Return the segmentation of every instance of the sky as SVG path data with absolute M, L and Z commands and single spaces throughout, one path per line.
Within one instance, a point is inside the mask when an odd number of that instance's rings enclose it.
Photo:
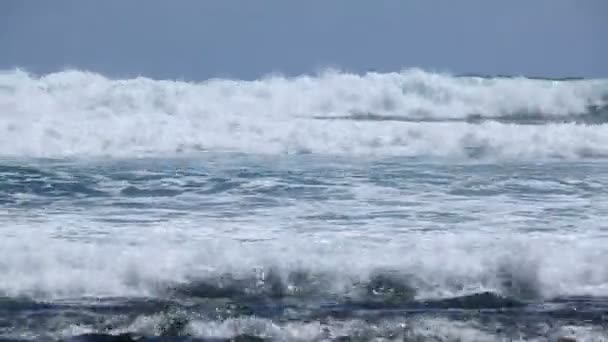
M 2 0 L 0 4 L 0 69 L 20 68 L 39 74 L 71 69 L 95 71 L 113 77 L 146 76 L 161 79 L 201 80 L 218 77 L 252 79 L 275 73 L 294 75 L 317 72 L 329 68 L 359 73 L 369 71 L 390 72 L 414 67 L 457 74 L 518 75 L 545 77 L 608 77 L 608 0 L 369 0 L 257 0 L 131 0 L 58 0 L 54 1 Z

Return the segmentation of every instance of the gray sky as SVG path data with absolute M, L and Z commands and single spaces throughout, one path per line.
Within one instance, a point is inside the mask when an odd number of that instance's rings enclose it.
M 258 0 L 146 0 L 134 1 L 112 0 L 35 1 L 31 0 L 0 0 L 0 69 L 21 67 L 39 74 L 69 68 L 87 69 L 118 77 L 142 75 L 158 78 L 174 78 L 200 80 L 212 77 L 228 77 L 250 79 L 274 72 L 290 75 L 315 72 L 328 66 L 356 72 L 371 71 L 395 71 L 409 67 L 420 67 L 428 70 L 458 73 L 507 74 L 553 77 L 608 77 L 608 0 L 418 0 L 414 1 L 398 0 Z

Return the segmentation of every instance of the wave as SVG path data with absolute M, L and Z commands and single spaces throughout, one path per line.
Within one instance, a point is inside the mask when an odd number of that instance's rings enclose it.
M 254 81 L 215 79 L 197 83 L 139 78 L 114 81 L 98 74 L 72 70 L 36 77 L 20 70 L 0 72 L 0 155 L 41 157 L 170 155 L 203 151 L 232 151 L 254 153 L 368 154 L 467 158 L 583 158 L 608 156 L 608 125 L 604 125 L 608 103 L 608 80 L 548 80 L 516 78 L 457 77 L 414 69 L 395 73 L 357 75 L 330 71 L 318 75 L 289 78 L 274 76 Z
M 263 297 L 294 298 L 351 298 L 356 302 L 401 303 L 448 298 L 486 292 L 521 301 L 531 301 L 564 296 L 608 296 L 608 275 L 606 268 L 594 261 L 605 258 L 607 250 L 601 243 L 581 238 L 574 243 L 569 237 L 557 238 L 524 236 L 506 241 L 482 234 L 462 233 L 457 236 L 437 234 L 431 239 L 410 237 L 411 245 L 406 249 L 400 244 L 371 245 L 336 241 L 319 245 L 306 243 L 300 239 L 241 242 L 225 239 L 181 241 L 176 244 L 159 242 L 174 238 L 156 235 L 166 230 L 161 222 L 158 228 L 148 227 L 146 239 L 158 242 L 114 241 L 92 245 L 41 237 L 36 228 L 29 229 L 15 224 L 11 229 L 20 239 L 5 238 L 0 243 L 4 256 L 0 262 L 0 296 L 13 297 L 25 296 L 40 299 L 74 298 L 87 296 L 100 297 L 212 297 L 259 298 Z

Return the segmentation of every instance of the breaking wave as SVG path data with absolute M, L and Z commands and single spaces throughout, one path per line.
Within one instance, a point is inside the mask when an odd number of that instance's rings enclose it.
M 38 77 L 19 70 L 0 72 L 0 155 L 42 157 L 87 156 L 132 156 L 169 155 L 202 151 L 230 151 L 256 153 L 368 154 L 449 158 L 598 158 L 608 156 L 608 80 L 550 80 L 515 78 L 458 77 L 413 69 L 395 73 L 371 73 L 360 75 L 329 71 L 319 75 L 290 78 L 274 76 L 254 81 L 215 79 L 197 83 L 139 78 L 123 80 L 113 80 L 98 74 L 80 71 L 65 71 Z
M 599 258 L 591 246 L 577 243 L 570 251 L 562 246 L 535 252 L 533 247 L 522 257 L 513 256 L 506 247 L 476 253 L 472 244 L 446 257 L 436 256 L 439 250 L 449 250 L 438 245 L 431 250 L 421 247 L 406 253 L 402 249 L 375 251 L 352 250 L 349 255 L 330 257 L 302 251 L 296 256 L 273 253 L 270 259 L 281 261 L 260 266 L 259 248 L 251 249 L 244 245 L 239 250 L 225 244 L 213 248 L 199 244 L 198 255 L 170 248 L 134 246 L 130 250 L 122 246 L 79 246 L 64 242 L 33 243 L 30 239 L 29 246 L 0 244 L 7 257 L 0 264 L 4 276 L 0 282 L 0 307 L 6 325 L 17 327 L 4 333 L 15 340 L 38 340 L 42 335 L 50 340 L 89 341 L 150 341 L 180 336 L 189 341 L 261 341 L 265 340 L 316 341 L 370 340 L 374 338 L 397 339 L 407 341 L 502 341 L 517 338 L 544 341 L 543 337 L 575 336 L 581 339 L 606 337 L 603 314 L 608 308 L 605 268 L 595 262 Z M 586 322 L 581 326 L 568 326 L 572 322 Z M 391 265 L 386 260 L 402 260 Z M 352 262 L 345 269 L 346 259 Z M 353 263 L 356 254 L 362 256 Z
M 597 263 L 606 253 L 600 242 L 581 241 L 574 244 L 566 238 L 562 241 L 493 242 L 491 237 L 461 234 L 461 241 L 438 235 L 431 241 L 419 241 L 407 250 L 402 247 L 388 245 L 372 247 L 353 245 L 310 246 L 294 241 L 288 251 L 280 248 L 276 241 L 267 243 L 203 242 L 199 241 L 181 242 L 179 250 L 166 245 L 111 244 L 87 245 L 31 237 L 22 243 L 8 241 L 0 243 L 5 256 L 0 262 L 0 270 L 4 275 L 0 281 L 0 295 L 13 298 L 23 296 L 40 299 L 53 299 L 86 297 L 229 298 L 252 300 L 263 298 L 293 298 L 302 299 L 319 298 L 341 300 L 347 298 L 362 305 L 410 304 L 414 301 L 435 300 L 489 292 L 516 301 L 532 301 L 565 296 L 608 296 L 608 272 L 604 266 Z M 476 250 L 481 241 L 494 246 Z M 522 251 L 518 257 L 510 253 L 517 248 Z

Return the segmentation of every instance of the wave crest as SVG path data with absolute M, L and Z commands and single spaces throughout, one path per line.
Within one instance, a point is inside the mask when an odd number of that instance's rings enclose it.
M 202 151 L 233 151 L 263 153 L 357 153 L 386 155 L 520 158 L 553 157 L 564 158 L 601 157 L 608 155 L 608 130 L 603 124 L 608 103 L 608 80 L 573 80 L 565 81 L 511 78 L 456 77 L 413 69 L 397 73 L 358 75 L 334 72 L 293 78 L 271 77 L 251 82 L 219 79 L 198 83 L 144 79 L 113 80 L 90 72 L 67 71 L 36 77 L 18 70 L 0 73 L 0 155 L 46 157 L 78 155 L 98 155 L 121 156 L 170 154 Z M 538 123 L 534 128 L 520 123 Z M 600 125 L 588 126 L 578 123 L 592 123 Z M 488 151 L 478 151 L 487 145 Z

